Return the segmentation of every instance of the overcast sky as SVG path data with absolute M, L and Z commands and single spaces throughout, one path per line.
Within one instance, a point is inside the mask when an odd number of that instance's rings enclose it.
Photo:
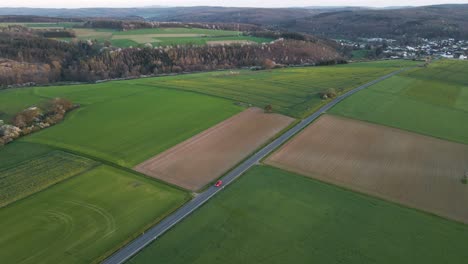
M 31 7 L 54 8 L 68 8 L 91 7 L 138 7 L 155 5 L 168 6 L 198 6 L 202 5 L 217 6 L 234 6 L 257 7 L 270 7 L 313 6 L 372 6 L 376 7 L 393 6 L 413 6 L 452 3 L 468 3 L 468 0 L 405 0 L 330 0 L 326 1 L 306 0 L 168 0 L 80 0 L 0 0 L 0 7 Z

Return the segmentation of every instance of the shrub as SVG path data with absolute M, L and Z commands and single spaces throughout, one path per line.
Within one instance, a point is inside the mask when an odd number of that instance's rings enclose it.
M 269 59 L 265 59 L 262 64 L 263 68 L 266 69 L 271 69 L 275 68 L 276 64 L 273 60 Z
M 23 128 L 31 125 L 40 117 L 41 113 L 40 109 L 36 107 L 31 107 L 16 114 L 13 119 L 12 122 L 14 126 L 21 128 Z
M 62 98 L 55 98 L 47 102 L 45 108 L 47 112 L 47 114 L 51 115 L 52 114 L 62 114 L 74 108 L 72 102 L 66 99 Z
M 335 89 L 333 88 L 328 88 L 328 89 L 319 93 L 319 94 L 322 99 L 335 98 L 337 95 L 337 93 Z

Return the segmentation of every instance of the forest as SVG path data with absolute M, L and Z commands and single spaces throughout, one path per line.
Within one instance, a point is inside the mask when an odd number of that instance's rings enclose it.
M 110 47 L 96 41 L 58 41 L 44 37 L 44 33 L 38 32 L 19 26 L 10 26 L 0 31 L 0 86 L 8 88 L 60 82 L 94 82 L 98 80 L 138 77 L 144 75 L 153 75 L 226 69 L 257 66 L 265 65 L 266 60 L 273 62 L 275 68 L 290 65 L 303 65 L 332 64 L 344 62 L 340 54 L 335 48 L 325 42 L 314 40 L 285 39 L 281 38 L 268 44 L 259 44 L 207 46 L 187 45 L 188 46 L 132 48 L 123 49 Z

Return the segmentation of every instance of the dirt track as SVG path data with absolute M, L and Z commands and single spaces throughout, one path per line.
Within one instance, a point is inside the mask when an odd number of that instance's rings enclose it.
M 362 192 L 380 197 L 463 222 L 468 224 L 468 185 L 461 184 L 461 179 L 468 168 L 468 145 L 459 144 L 387 127 L 349 119 L 326 115 L 311 125 L 267 159 L 266 163 L 278 167 Z
M 185 188 L 191 190 L 198 190 L 220 176 L 239 162 L 292 122 L 292 118 L 277 114 L 265 114 L 263 110 L 258 108 L 250 108 L 205 131 L 146 161 L 136 166 L 135 169 L 140 172 Z

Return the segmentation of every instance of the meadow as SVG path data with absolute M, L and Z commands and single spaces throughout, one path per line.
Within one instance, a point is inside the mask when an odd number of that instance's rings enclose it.
M 468 235 L 468 226 L 406 208 L 381 200 L 346 190 L 271 167 L 257 166 L 250 170 L 245 175 L 155 242 L 147 247 L 128 263 L 154 263 L 157 259 L 159 263 L 300 263 L 390 263 L 463 263 L 468 256 L 468 252 L 464 248 Z
M 69 29 L 75 32 L 77 40 L 96 40 L 102 43 L 106 42 L 110 42 L 113 46 L 122 48 L 135 47 L 141 47 L 147 43 L 157 46 L 192 45 L 206 45 L 213 41 L 222 41 L 226 43 L 240 41 L 247 43 L 263 43 L 272 41 L 274 39 L 268 38 L 255 37 L 241 34 L 243 32 L 228 30 L 221 30 L 194 28 L 154 28 L 120 31 L 112 29 L 96 28 L 84 28 L 80 27 L 82 23 L 72 22 L 61 22 L 59 23 L 0 23 L 0 27 L 6 27 L 10 25 L 19 25 L 33 29 L 41 30 L 48 29 Z M 55 38 L 58 40 L 69 41 L 74 40 L 71 38 Z
M 184 75 L 153 79 L 132 80 L 133 84 L 150 85 L 166 88 L 197 92 L 255 105 L 262 108 L 267 105 L 271 104 L 274 111 L 295 117 L 303 117 L 314 111 L 327 102 L 321 99 L 319 93 L 333 87 L 337 91 L 346 91 L 403 67 L 415 66 L 421 62 L 405 61 L 384 61 L 357 63 L 333 66 L 307 67 L 288 68 L 264 71 L 236 70 Z
M 172 90 L 136 86 L 121 82 L 119 83 L 106 83 L 94 85 L 51 87 L 38 88 L 36 91 L 39 97 L 64 97 L 76 103 L 81 103 L 82 107 L 68 114 L 64 122 L 21 139 L 28 142 L 40 143 L 70 150 L 113 162 L 123 166 L 131 167 L 177 144 L 237 113 L 244 109 L 227 100 L 201 95 Z
M 48 98 L 63 97 L 80 104 L 80 108 L 68 114 L 64 122 L 21 139 L 23 141 L 40 143 L 81 153 L 116 163 L 120 165 L 131 167 L 171 147 L 243 110 L 243 108 L 235 105 L 230 101 L 208 96 L 147 86 L 135 85 L 126 81 L 120 82 L 111 82 L 92 85 L 85 85 L 42 87 L 6 90 L 1 92 L 0 101 L 0 110 L 3 114 L 4 119 L 8 120 L 17 112 L 30 106 L 39 104 Z
M 330 113 L 390 126 L 440 138 L 468 144 L 468 62 L 451 60 L 441 60 L 432 63 L 426 68 L 419 68 L 400 74 L 366 89 L 345 100 L 332 109 Z
M 16 141 L 9 144 L 0 148 L 0 169 L 4 169 L 18 164 L 25 161 L 48 154 L 54 150 L 53 148 L 45 145 L 24 142 L 20 142 Z
M 102 165 L 79 176 L 71 178 L 40 192 L 0 209 L 0 258 L 3 263 L 96 263 L 103 258 L 178 207 L 189 198 L 184 192 L 146 178 L 108 166 Z
M 257 43 L 269 42 L 273 39 L 265 38 L 261 38 L 250 36 L 242 35 L 242 33 L 237 31 L 217 30 L 193 28 L 163 28 L 143 29 L 123 31 L 118 31 L 110 29 L 75 28 L 73 28 L 76 34 L 76 38 L 82 40 L 94 39 L 100 42 L 109 42 L 114 46 L 124 48 L 132 46 L 133 47 L 137 47 L 142 46 L 147 43 L 150 43 L 154 46 L 161 46 L 184 45 L 190 44 L 197 45 L 203 45 L 207 44 L 211 41 L 243 41 Z
M 0 169 L 0 207 L 4 206 L 10 203 L 44 189 L 63 180 L 89 170 L 100 163 L 95 162 L 95 161 L 74 155 L 59 151 L 53 151 L 39 157 L 27 160 L 10 168 Z

